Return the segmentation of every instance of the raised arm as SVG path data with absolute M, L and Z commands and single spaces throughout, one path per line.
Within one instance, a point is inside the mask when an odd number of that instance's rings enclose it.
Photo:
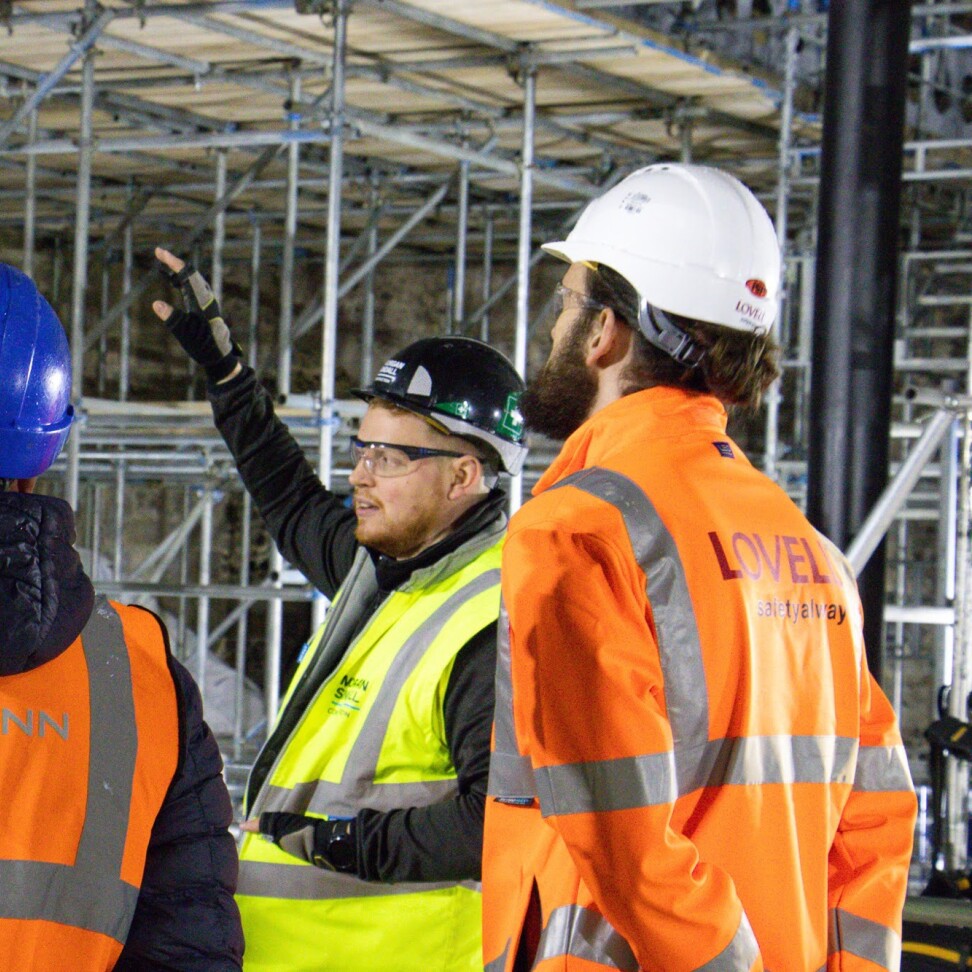
M 179 288 L 186 309 L 175 308 L 163 300 L 155 301 L 152 308 L 189 356 L 205 369 L 216 425 L 227 444 L 243 480 L 282 555 L 327 596 L 332 598 L 349 570 L 356 550 L 354 513 L 339 498 L 324 487 L 288 429 L 276 416 L 271 398 L 257 380 L 254 372 L 240 361 L 241 350 L 232 337 L 209 285 L 198 271 L 168 251 L 158 248 L 155 256 L 175 287 Z

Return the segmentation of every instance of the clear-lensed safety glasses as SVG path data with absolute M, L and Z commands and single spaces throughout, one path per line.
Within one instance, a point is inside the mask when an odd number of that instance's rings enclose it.
M 560 303 L 561 312 L 571 306 L 581 309 L 590 310 L 599 310 L 604 308 L 604 304 L 585 294 L 559 283 L 555 289 L 555 294 Z
M 443 457 L 458 458 L 473 454 L 430 448 L 388 443 L 362 441 L 353 437 L 350 441 L 350 453 L 353 467 L 357 467 L 358 463 L 363 463 L 366 470 L 373 475 L 386 478 L 402 476 L 412 471 L 419 460 L 431 457 Z

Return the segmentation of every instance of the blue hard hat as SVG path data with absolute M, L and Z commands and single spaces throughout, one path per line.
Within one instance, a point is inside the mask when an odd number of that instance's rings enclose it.
M 75 414 L 71 402 L 71 357 L 66 335 L 57 315 L 29 277 L 13 267 L 0 262 L 0 479 L 27 479 L 41 474 L 52 464 L 66 441 Z

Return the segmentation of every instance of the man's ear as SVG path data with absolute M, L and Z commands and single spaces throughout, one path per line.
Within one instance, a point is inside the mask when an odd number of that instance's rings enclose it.
M 483 480 L 483 468 L 481 462 L 471 455 L 467 455 L 453 461 L 452 469 L 453 477 L 448 494 L 449 499 L 457 499 L 476 491 Z
M 615 314 L 611 308 L 602 308 L 592 324 L 587 341 L 587 353 L 584 362 L 589 366 L 607 367 L 620 361 L 628 352 L 631 340 L 631 330 Z
M 13 480 L 13 491 L 24 494 L 28 494 L 33 492 L 38 477 L 31 477 L 33 478 Z

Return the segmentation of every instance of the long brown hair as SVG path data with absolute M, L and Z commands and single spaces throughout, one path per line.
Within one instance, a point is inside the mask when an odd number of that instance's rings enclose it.
M 589 271 L 588 292 L 593 300 L 609 308 L 631 328 L 635 337 L 633 358 L 622 378 L 622 394 L 626 395 L 656 385 L 672 386 L 695 392 L 712 394 L 726 405 L 756 410 L 767 389 L 780 374 L 778 363 L 780 348 L 770 335 L 758 335 L 690 319 L 672 313 L 667 314 L 706 353 L 696 367 L 685 366 L 648 342 L 638 327 L 639 299 L 634 287 L 616 271 L 603 265 Z

